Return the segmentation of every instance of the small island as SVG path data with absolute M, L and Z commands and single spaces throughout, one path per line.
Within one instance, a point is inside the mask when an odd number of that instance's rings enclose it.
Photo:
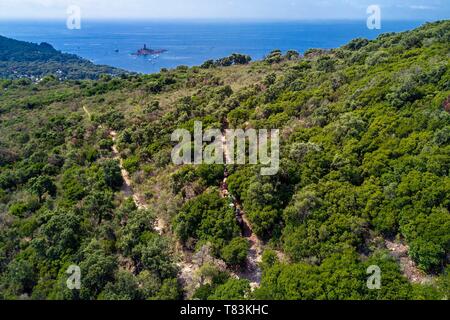
M 153 49 L 147 48 L 146 44 L 144 44 L 144 47 L 140 49 L 132 55 L 141 56 L 146 56 L 150 55 L 161 54 L 165 52 L 167 52 L 167 50 L 163 49 Z

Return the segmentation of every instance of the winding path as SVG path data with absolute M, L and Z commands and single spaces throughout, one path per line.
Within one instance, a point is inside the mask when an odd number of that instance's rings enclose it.
M 229 198 L 231 201 L 235 210 L 236 218 L 241 228 L 242 233 L 242 237 L 248 239 L 250 245 L 248 253 L 246 265 L 244 269 L 240 270 L 235 273 L 238 278 L 249 280 L 252 289 L 258 288 L 260 285 L 262 273 L 259 263 L 262 262 L 263 242 L 258 238 L 254 232 L 246 214 L 238 200 L 229 192 L 227 180 L 228 178 L 228 174 L 227 169 L 225 169 L 224 178 L 221 185 L 220 191 L 222 198 Z M 222 142 L 224 153 L 224 159 L 233 159 L 233 151 L 228 149 L 226 134 L 222 133 Z M 229 126 L 225 122 L 225 127 Z
M 113 142 L 112 150 L 114 159 L 118 160 L 121 171 L 121 174 L 123 178 L 124 182 L 121 190 L 126 197 L 132 198 L 136 206 L 140 210 L 146 210 L 149 208 L 145 201 L 145 197 L 137 192 L 135 192 L 132 186 L 132 182 L 129 174 L 126 170 L 123 165 L 123 159 L 121 158 L 116 144 L 117 140 L 117 132 L 112 130 L 109 133 L 109 134 Z M 164 225 L 163 220 L 156 217 L 154 227 L 155 231 L 162 235 L 164 231 Z
M 117 146 L 117 132 L 113 130 L 109 130 L 109 135 L 113 142 L 112 148 L 113 158 L 118 161 L 121 170 L 121 174 L 124 182 L 122 186 L 121 191 L 126 198 L 132 198 L 136 206 L 140 210 L 146 210 L 149 208 L 145 201 L 145 197 L 137 192 L 135 192 L 132 186 L 132 181 L 128 171 L 126 171 L 123 165 L 123 160 L 120 156 Z M 161 235 L 163 234 L 165 227 L 163 221 L 157 217 L 156 218 L 154 228 L 156 232 L 157 232 Z M 82 106 L 84 111 L 90 120 L 93 118 L 86 106 Z
M 261 279 L 261 270 L 258 263 L 262 261 L 263 243 L 254 233 L 246 215 L 237 199 L 231 195 L 228 190 L 227 179 L 227 173 L 225 170 L 221 190 L 221 196 L 230 198 L 236 211 L 242 219 L 241 230 L 242 228 L 242 236 L 248 239 L 250 246 L 245 269 L 236 272 L 230 271 L 233 276 L 240 279 L 246 279 L 250 281 L 252 289 L 259 287 Z M 123 167 L 123 160 L 120 155 L 117 145 L 117 132 L 110 129 L 109 134 L 113 142 L 112 149 L 113 158 L 119 162 L 122 177 L 124 182 L 121 191 L 125 197 L 132 198 L 137 208 L 141 210 L 145 210 L 149 208 L 144 196 L 133 189 L 132 182 L 129 172 Z M 196 274 L 200 267 L 192 262 L 191 253 L 181 248 L 177 248 L 176 252 L 180 252 L 180 259 L 177 265 L 180 269 L 180 274 L 179 276 L 186 288 L 194 282 Z M 166 227 L 163 220 L 157 217 L 155 221 L 154 229 L 162 236 Z M 82 107 L 90 121 L 92 117 L 86 106 Z M 225 154 L 228 154 L 226 138 L 224 135 L 223 141 Z

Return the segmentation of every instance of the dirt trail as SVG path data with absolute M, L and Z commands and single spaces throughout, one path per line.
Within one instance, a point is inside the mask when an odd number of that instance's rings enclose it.
M 126 197 L 132 197 L 136 206 L 140 209 L 148 209 L 148 205 L 146 204 L 144 196 L 133 190 L 132 186 L 132 182 L 128 172 L 127 172 L 123 166 L 123 159 L 121 158 L 116 145 L 117 137 L 117 133 L 114 131 L 110 131 L 109 134 L 113 141 L 112 149 L 114 158 L 119 161 L 122 175 L 124 182 L 122 187 L 122 191 Z M 178 245 L 175 251 L 179 253 L 179 260 L 177 264 L 179 268 L 180 272 L 178 276 L 185 288 L 189 288 L 194 282 L 199 267 L 192 263 L 190 255 Z M 154 229 L 162 236 L 167 228 L 163 220 L 157 217 L 155 221 Z
M 244 224 L 244 229 L 243 236 L 249 240 L 250 246 L 247 259 L 247 264 L 245 269 L 237 273 L 239 278 L 243 278 L 249 280 L 252 288 L 256 288 L 260 286 L 262 272 L 258 264 L 262 262 L 263 246 L 262 242 L 251 229 L 251 225 L 243 211 L 241 211 Z M 238 204 L 235 205 L 239 208 Z
M 192 254 L 183 248 L 183 246 L 179 241 L 176 246 L 176 252 L 178 252 L 179 258 L 177 265 L 179 269 L 179 273 L 178 278 L 181 282 L 182 285 L 185 290 L 185 298 L 190 298 L 188 295 L 193 293 L 196 288 L 192 287 L 197 284 L 196 278 L 199 268 L 199 266 L 193 263 L 192 258 Z
M 250 223 L 240 203 L 234 196 L 229 193 L 227 180 L 228 178 L 228 173 L 225 169 L 224 176 L 220 190 L 222 198 L 229 198 L 231 201 L 235 212 L 236 218 L 242 230 L 242 236 L 248 239 L 250 246 L 245 269 L 236 272 L 236 277 L 249 280 L 252 289 L 258 288 L 260 285 L 262 273 L 259 264 L 262 260 L 263 244 L 253 231 Z M 222 141 L 225 159 L 233 159 L 233 151 L 228 149 L 226 134 L 223 134 Z
M 114 159 L 118 160 L 120 166 L 121 172 L 124 182 L 121 190 L 126 197 L 132 198 L 137 208 L 141 210 L 146 210 L 149 208 L 145 201 L 145 197 L 141 194 L 135 191 L 132 186 L 132 181 L 128 172 L 123 165 L 123 160 L 120 156 L 120 154 L 117 148 L 116 141 L 117 143 L 117 132 L 113 130 L 109 132 L 111 138 L 113 142 L 112 150 Z M 160 235 L 162 235 L 165 227 L 162 219 L 156 218 L 154 228 Z
M 148 209 L 148 207 L 143 200 L 143 198 L 133 191 L 131 179 L 128 172 L 124 169 L 123 164 L 123 160 L 120 156 L 119 152 L 116 145 L 117 135 L 116 131 L 110 131 L 110 136 L 114 144 L 112 145 L 113 156 L 115 160 L 119 161 L 121 172 L 124 182 L 121 190 L 126 197 L 132 197 L 136 205 L 140 209 Z
M 408 278 L 410 282 L 423 284 L 432 282 L 432 278 L 419 269 L 413 260 L 408 255 L 409 251 L 409 247 L 403 243 L 385 240 L 385 244 L 387 248 L 391 253 L 391 255 L 399 261 L 401 269 L 404 275 Z
M 92 118 L 91 113 L 90 113 L 86 107 L 87 106 L 83 106 L 83 109 L 84 111 L 87 115 L 90 121 Z
M 259 287 L 261 279 L 261 271 L 258 264 L 262 260 L 263 244 L 253 232 L 250 224 L 240 204 L 234 197 L 229 194 L 227 183 L 227 175 L 226 172 L 221 189 L 221 196 L 230 198 L 236 211 L 238 220 L 241 220 L 242 236 L 248 239 L 250 244 L 250 248 L 248 253 L 247 264 L 245 269 L 238 272 L 230 272 L 232 276 L 243 279 L 248 279 L 253 289 Z M 144 196 L 133 189 L 131 177 L 123 165 L 123 160 L 120 155 L 117 145 L 117 132 L 110 129 L 109 134 L 113 142 L 112 150 L 113 156 L 119 163 L 124 183 L 120 191 L 127 197 L 132 198 L 135 204 L 138 208 L 143 210 L 148 209 Z M 179 277 L 184 286 L 188 288 L 195 283 L 195 278 L 200 267 L 192 261 L 192 253 L 187 251 L 179 247 L 175 250 L 180 253 L 180 259 L 177 265 L 180 269 Z M 157 218 L 155 222 L 155 230 L 162 235 L 165 229 L 165 225 L 162 219 Z M 91 114 L 85 106 L 82 107 L 84 111 L 91 120 Z M 226 154 L 228 152 L 225 136 L 223 141 Z
M 109 134 L 113 142 L 112 149 L 113 154 L 113 158 L 119 162 L 122 177 L 124 181 L 121 190 L 125 197 L 132 198 L 137 208 L 141 210 L 145 210 L 148 209 L 148 205 L 146 204 L 145 197 L 137 192 L 134 191 L 132 185 L 132 181 L 129 174 L 125 169 L 123 165 L 123 159 L 121 158 L 116 144 L 117 140 L 117 132 L 113 130 L 109 130 Z M 165 228 L 165 226 L 162 220 L 157 218 L 155 222 L 154 229 L 161 235 Z M 86 106 L 83 106 L 83 110 L 86 114 L 91 121 L 92 116 Z

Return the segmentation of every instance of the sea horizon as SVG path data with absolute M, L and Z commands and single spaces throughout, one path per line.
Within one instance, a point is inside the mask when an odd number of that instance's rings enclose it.
M 358 37 L 374 39 L 382 33 L 406 31 L 424 24 L 428 21 L 415 19 L 411 20 L 384 20 L 380 30 L 368 30 L 365 20 L 349 19 L 273 20 L 261 19 L 140 19 L 133 20 L 123 19 L 84 19 L 79 30 L 71 30 L 66 27 L 66 22 L 60 19 L 12 19 L 0 21 L 0 35 L 19 40 L 37 43 L 46 42 L 64 53 L 75 54 L 96 64 L 111 66 L 134 72 L 149 74 L 158 72 L 163 68 L 171 69 L 181 65 L 192 67 L 211 59 L 218 59 L 234 53 L 239 53 L 251 56 L 253 60 L 260 60 L 273 50 L 278 49 L 283 51 L 292 50 L 303 52 L 311 48 L 331 49 L 341 46 Z M 145 45 L 153 49 L 163 49 L 168 51 L 158 55 L 143 57 L 137 57 L 132 54 Z

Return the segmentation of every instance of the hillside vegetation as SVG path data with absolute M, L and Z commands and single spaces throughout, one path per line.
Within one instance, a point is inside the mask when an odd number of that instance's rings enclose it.
M 194 68 L 180 67 L 151 75 L 104 76 L 98 81 L 61 81 L 51 76 L 38 83 L 15 80 L 0 80 L 0 299 L 177 299 L 186 298 L 211 299 L 447 299 L 450 293 L 450 270 L 448 266 L 450 251 L 450 21 L 431 23 L 410 32 L 382 35 L 375 40 L 358 39 L 331 51 L 312 49 L 304 53 L 272 51 L 264 60 L 250 63 L 230 58 L 226 68 L 213 61 Z M 203 121 L 203 128 L 275 128 L 281 130 L 281 165 L 278 175 L 261 177 L 258 165 L 227 166 L 229 191 L 241 205 L 254 232 L 263 243 L 261 284 L 253 291 L 248 280 L 233 276 L 244 267 L 249 244 L 243 239 L 228 199 L 222 197 L 220 188 L 225 170 L 223 165 L 176 166 L 171 163 L 171 132 L 182 127 L 193 131 L 194 121 Z M 139 208 L 123 191 L 120 163 L 114 159 L 113 145 L 119 150 L 123 166 L 131 177 L 134 191 L 146 202 L 148 209 Z M 81 290 L 68 290 L 66 269 L 71 265 L 81 266 Z M 382 270 L 381 289 L 371 291 L 367 286 L 367 267 L 377 265 Z M 187 285 L 182 270 L 189 255 L 196 266 L 191 283 Z M 401 245 L 408 249 L 401 259 L 394 250 Z M 165 226 L 162 233 L 154 228 L 159 220 Z M 111 131 L 118 132 L 113 143 Z
M 37 44 L 20 41 L 0 36 L 0 78 L 16 79 L 23 78 L 27 79 L 38 80 L 50 74 L 62 80 L 69 79 L 98 79 L 101 74 L 117 75 L 129 73 L 123 70 L 108 66 L 96 65 L 89 61 L 72 54 L 63 53 L 53 48 L 50 44 L 46 43 Z

